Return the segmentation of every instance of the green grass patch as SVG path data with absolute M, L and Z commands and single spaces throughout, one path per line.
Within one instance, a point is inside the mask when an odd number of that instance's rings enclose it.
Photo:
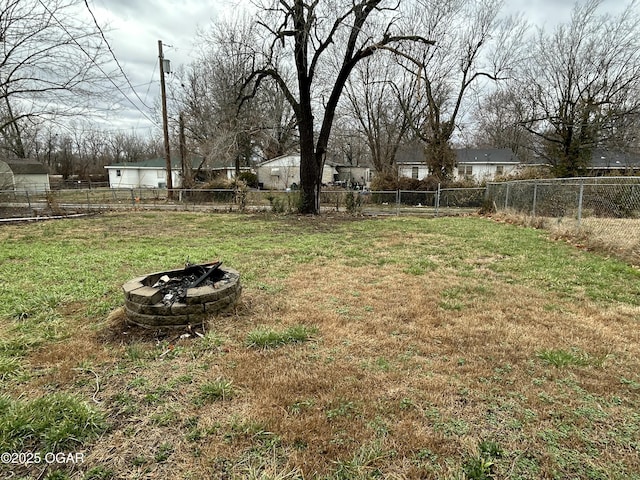
M 206 403 L 222 400 L 227 400 L 233 397 L 235 393 L 235 390 L 231 381 L 220 379 L 206 383 L 200 386 L 199 391 L 200 391 L 199 400 Z
M 0 451 L 6 452 L 31 451 L 51 452 L 72 451 L 91 441 L 106 430 L 107 424 L 103 414 L 75 396 L 60 393 L 56 393 L 32 400 L 15 400 L 8 397 L 0 397 Z
M 276 348 L 287 344 L 308 342 L 317 332 L 317 328 L 309 327 L 301 325 L 297 325 L 289 328 L 283 331 L 279 331 L 267 328 L 263 328 L 250 332 L 247 337 L 246 342 L 247 346 L 254 348 L 265 349 Z
M 552 349 L 544 349 L 537 352 L 537 357 L 544 362 L 555 367 L 560 368 L 571 366 L 586 366 L 594 364 L 594 362 L 586 353 L 573 349 L 574 350 Z

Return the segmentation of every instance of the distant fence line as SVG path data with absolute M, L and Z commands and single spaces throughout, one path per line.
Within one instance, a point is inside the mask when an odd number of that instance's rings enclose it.
M 24 208 L 36 212 L 46 210 L 96 211 L 129 208 L 147 208 L 204 211 L 272 211 L 279 213 L 295 211 L 299 192 L 288 191 L 214 189 L 173 189 L 171 199 L 167 189 L 147 188 L 119 189 L 101 188 L 85 189 L 65 189 L 40 192 L 12 190 L 0 191 L 0 207 Z M 323 211 L 336 211 L 378 215 L 398 215 L 407 214 L 435 216 L 455 212 L 470 212 L 478 210 L 485 200 L 486 188 L 469 188 L 441 189 L 434 191 L 357 191 L 325 189 L 321 191 L 320 202 Z
M 472 213 L 493 207 L 499 212 L 515 213 L 524 216 L 524 223 L 554 231 L 558 235 L 576 238 L 590 246 L 602 247 L 640 266 L 640 177 L 590 177 L 586 178 L 517 181 L 492 183 L 476 188 L 440 188 L 434 191 L 354 191 L 325 189 L 321 193 L 321 208 L 323 212 L 336 211 L 375 216 L 391 215 L 440 216 Z M 0 222 L 13 221 L 17 217 L 26 217 L 31 220 L 38 217 L 59 216 L 117 210 L 147 209 L 181 211 L 222 212 L 267 212 L 282 213 L 295 212 L 300 193 L 294 191 L 238 190 L 219 189 L 205 190 L 174 189 L 170 199 L 167 190 L 150 188 L 120 189 L 101 188 L 81 189 L 74 188 L 41 192 L 6 190 L 0 190 Z
M 323 210 L 389 214 L 449 214 L 453 210 L 472 211 L 491 204 L 499 211 L 513 211 L 532 216 L 572 219 L 579 225 L 587 217 L 640 219 L 640 177 L 587 177 L 588 178 L 534 180 L 490 183 L 485 187 L 471 188 L 440 188 L 434 191 L 351 191 L 340 189 L 326 189 L 321 192 L 320 202 Z M 73 207 L 77 210 L 86 210 L 146 207 L 239 211 L 244 209 L 257 210 L 294 211 L 299 193 L 294 191 L 211 189 L 173 189 L 171 199 L 166 189 L 148 188 L 118 189 L 103 188 L 38 191 L 0 190 L 0 206 L 24 207 L 32 210 Z

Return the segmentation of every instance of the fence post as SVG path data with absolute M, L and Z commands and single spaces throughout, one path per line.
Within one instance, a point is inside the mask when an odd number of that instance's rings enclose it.
M 400 205 L 401 197 L 401 193 L 399 188 L 396 192 L 396 216 L 399 216 Z
M 532 216 L 534 217 L 536 216 L 536 212 L 537 194 L 537 182 L 534 182 L 533 197 Z
M 510 188 L 510 183 L 507 183 L 506 186 L 505 200 L 504 207 L 505 211 L 508 207 L 509 198 Z
M 133 187 L 131 190 L 131 195 L 132 207 L 136 208 L 135 207 L 135 195 Z
M 90 212 L 91 209 L 90 194 L 88 189 L 86 193 L 87 199 L 87 212 Z
M 582 212 L 583 204 L 584 184 L 584 181 L 581 181 L 580 184 L 579 196 L 578 201 L 578 210 L 577 225 L 579 229 L 581 225 Z
M 439 211 L 441 192 L 441 183 L 438 183 L 435 202 L 435 215 L 436 217 L 439 216 Z
M 29 209 L 31 209 L 31 204 L 29 195 L 28 190 L 25 190 L 25 194 L 27 199 Z

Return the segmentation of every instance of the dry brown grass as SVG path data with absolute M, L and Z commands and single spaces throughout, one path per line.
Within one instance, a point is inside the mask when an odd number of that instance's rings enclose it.
M 634 378 L 639 366 L 640 340 L 637 324 L 640 309 L 617 305 L 604 309 L 589 303 L 575 304 L 525 286 L 503 285 L 497 280 L 484 281 L 484 287 L 499 293 L 491 302 L 472 295 L 460 311 L 442 308 L 443 291 L 456 285 L 472 290 L 475 280 L 454 278 L 444 272 L 425 277 L 405 274 L 389 266 L 377 270 L 332 266 L 300 268 L 285 281 L 284 293 L 275 297 L 249 290 L 235 316 L 215 319 L 210 328 L 224 340 L 222 346 L 197 352 L 194 340 L 176 340 L 173 355 L 160 356 L 168 346 L 148 335 L 140 345 L 139 358 L 119 368 L 114 363 L 130 340 L 102 345 L 97 335 L 76 337 L 64 346 L 50 346 L 32 356 L 58 373 L 42 383 L 77 381 L 89 392 L 95 387 L 92 377 L 71 367 L 72 359 L 92 361 L 101 386 L 97 399 L 110 410 L 114 428 L 92 448 L 87 463 L 109 465 L 122 478 L 220 478 L 249 476 L 254 469 L 274 475 L 294 472 L 311 479 L 335 471 L 337 462 L 350 462 L 369 447 L 373 453 L 359 463 L 357 471 L 364 474 L 380 469 L 388 478 L 453 478 L 458 468 L 445 460 L 476 455 L 478 442 L 494 438 L 506 452 L 517 452 L 508 461 L 516 465 L 518 457 L 536 455 L 544 448 L 535 432 L 556 428 L 556 418 L 586 406 L 582 396 L 625 397 L 630 393 L 619 377 Z M 257 325 L 293 326 L 302 324 L 319 328 L 314 342 L 265 351 L 246 348 L 245 337 Z M 536 352 L 545 349 L 580 349 L 598 362 L 568 371 L 551 368 L 536 359 Z M 205 404 L 194 403 L 200 384 L 219 377 L 230 380 L 237 392 L 233 399 Z M 603 434 L 630 413 L 623 402 L 619 409 L 608 409 L 601 426 Z M 637 452 L 608 447 L 612 460 L 640 468 Z M 562 441 L 580 451 L 587 441 L 600 441 L 591 427 L 586 440 L 575 432 Z M 557 460 L 541 456 L 538 476 L 552 477 Z M 170 445 L 170 456 L 164 461 L 157 451 L 162 444 Z M 125 397 L 136 411 L 128 412 Z M 176 381 L 181 374 L 190 380 Z M 332 282 L 314 282 L 328 277 Z

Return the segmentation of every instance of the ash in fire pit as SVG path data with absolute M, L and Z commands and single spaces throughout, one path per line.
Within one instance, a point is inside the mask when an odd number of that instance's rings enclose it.
M 223 266 L 221 261 L 207 264 L 195 265 L 187 264 L 186 269 L 155 273 L 134 279 L 124 285 L 126 314 L 129 321 L 138 325 L 150 327 L 179 327 L 200 324 L 208 317 L 229 310 L 237 303 L 241 290 L 239 272 Z
M 177 272 L 171 277 L 165 273 L 152 287 L 157 288 L 164 294 L 162 301 L 163 305 L 170 306 L 177 302 L 184 302 L 186 298 L 188 288 L 194 288 L 200 286 L 214 286 L 224 280 L 231 281 L 233 276 L 219 269 L 223 262 L 215 262 L 209 266 L 205 265 L 195 265 L 187 264 L 185 270 Z

